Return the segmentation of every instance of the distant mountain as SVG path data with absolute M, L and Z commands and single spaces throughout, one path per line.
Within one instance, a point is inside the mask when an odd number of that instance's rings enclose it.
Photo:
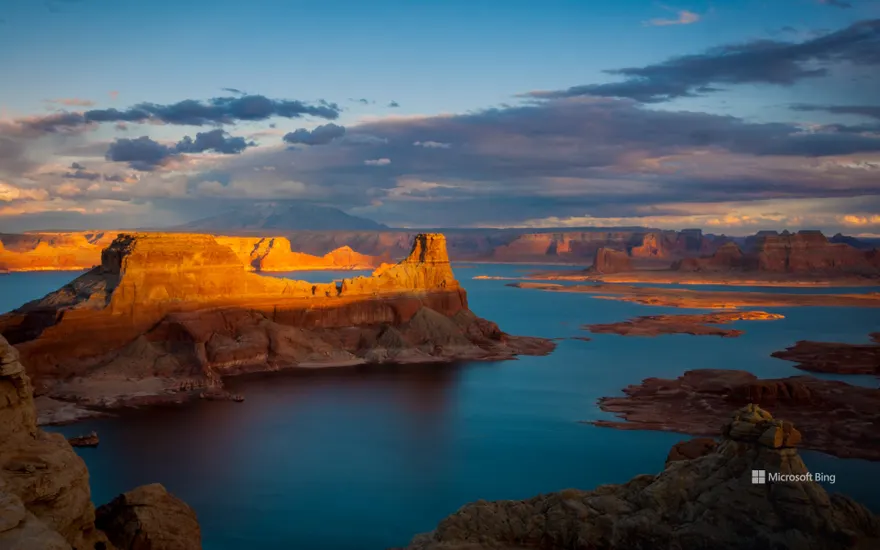
M 374 230 L 387 229 L 387 226 L 368 219 L 350 215 L 336 208 L 300 203 L 267 202 L 238 207 L 222 214 L 196 220 L 180 226 L 174 229 L 214 232 L 229 232 L 263 230 L 289 231 L 294 230 Z

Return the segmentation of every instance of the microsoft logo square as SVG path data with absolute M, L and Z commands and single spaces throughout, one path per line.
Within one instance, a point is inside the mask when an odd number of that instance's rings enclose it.
M 752 484 L 766 484 L 766 470 L 752 470 L 752 474 L 751 478 Z

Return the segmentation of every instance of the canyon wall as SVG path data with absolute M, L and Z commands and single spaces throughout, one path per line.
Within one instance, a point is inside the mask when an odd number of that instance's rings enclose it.
M 831 242 L 819 231 L 801 231 L 794 234 L 787 233 L 763 232 L 746 239 L 742 247 L 730 242 L 721 246 L 714 254 L 697 258 L 686 258 L 674 264 L 673 269 L 680 271 L 705 272 L 722 272 L 733 271 L 779 273 L 798 275 L 880 275 L 880 264 L 876 250 L 862 250 L 843 242 Z
M 467 296 L 452 273 L 442 234 L 417 234 L 409 255 L 398 264 L 380 266 L 371 277 L 358 277 L 335 283 L 315 283 L 265 276 L 250 271 L 235 252 L 210 235 L 145 233 L 120 235 L 102 254 L 101 264 L 57 291 L 0 317 L 0 332 L 18 347 L 47 406 L 54 400 L 98 409 L 155 400 L 177 400 L 221 390 L 223 376 L 306 365 L 310 366 L 392 362 L 402 363 L 462 359 L 502 359 L 521 353 L 546 353 L 554 346 L 546 340 L 510 336 L 468 310 Z

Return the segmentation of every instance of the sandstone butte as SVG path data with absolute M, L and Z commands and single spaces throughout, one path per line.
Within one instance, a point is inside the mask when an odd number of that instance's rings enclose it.
M 522 353 L 546 354 L 555 346 L 547 339 L 507 336 L 496 324 L 477 317 L 468 309 L 466 294 L 453 275 L 442 234 L 418 234 L 409 256 L 398 264 L 381 266 L 369 277 L 356 277 L 337 283 L 313 283 L 259 275 L 249 271 L 234 251 L 207 234 L 122 234 L 102 252 L 102 263 L 66 286 L 0 317 L 0 332 L 19 349 L 37 388 L 41 423 L 72 420 L 94 409 L 185 399 L 222 392 L 223 376 L 301 366 L 332 366 L 390 362 L 401 363 L 449 361 L 457 359 L 506 359 Z
M 103 249 L 114 241 L 119 232 L 98 232 L 44 233 L 12 234 L 0 235 L 0 272 L 64 270 L 86 270 L 100 264 Z M 217 236 L 217 242 L 230 247 L 240 260 L 254 270 L 267 272 L 317 270 L 368 270 L 392 260 L 387 252 L 379 256 L 371 256 L 358 253 L 348 246 L 342 246 L 321 256 L 292 251 L 290 240 L 284 237 L 251 237 Z
M 656 475 L 640 475 L 621 485 L 602 485 L 591 491 L 568 489 L 519 501 L 479 501 L 466 505 L 439 523 L 434 531 L 415 537 L 406 550 L 598 550 L 710 549 L 715 550 L 866 550 L 880 548 L 880 518 L 850 498 L 837 493 L 829 495 L 819 483 L 804 479 L 809 471 L 796 450 L 802 436 L 791 423 L 774 419 L 768 412 L 752 404 L 727 415 L 719 443 L 703 441 L 675 446 L 663 471 Z M 752 470 L 802 477 L 803 481 L 769 481 L 764 484 L 752 484 Z
M 139 487 L 96 510 L 91 500 L 88 473 L 84 462 L 60 434 L 45 432 L 37 428 L 31 383 L 14 347 L 0 336 L 0 471 L 0 548 L 27 550 L 128 550 L 197 550 L 201 548 L 201 535 L 195 512 L 157 484 Z M 128 502 L 138 506 L 124 506 Z

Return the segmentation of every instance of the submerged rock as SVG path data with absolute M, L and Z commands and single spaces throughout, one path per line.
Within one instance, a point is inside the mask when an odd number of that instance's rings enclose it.
M 880 518 L 845 495 L 829 494 L 816 481 L 772 481 L 772 473 L 807 477 L 808 471 L 793 445 L 794 428 L 753 405 L 736 411 L 720 444 L 696 456 L 669 461 L 663 473 L 637 476 L 623 485 L 603 485 L 592 491 L 570 489 L 521 501 L 476 501 L 443 520 L 433 532 L 415 537 L 407 550 L 597 550 L 711 549 L 716 550 L 822 550 L 869 549 L 880 547 Z M 782 429 L 782 441 L 768 440 L 765 434 Z M 766 472 L 765 483 L 753 483 L 756 471 Z
M 88 434 L 81 436 L 72 437 L 67 440 L 70 445 L 76 447 L 97 447 L 99 444 L 99 438 L 96 432 L 94 430 Z

